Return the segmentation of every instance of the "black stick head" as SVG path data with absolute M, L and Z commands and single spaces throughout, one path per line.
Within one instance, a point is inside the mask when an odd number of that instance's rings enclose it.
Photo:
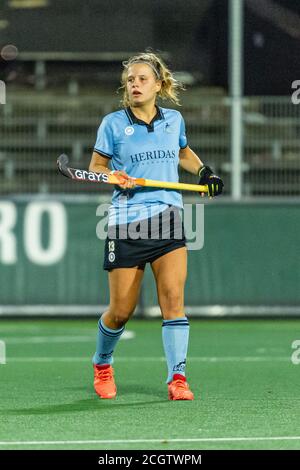
M 59 170 L 61 174 L 69 178 L 70 178 L 71 175 L 69 174 L 68 167 L 69 159 L 67 155 L 66 154 L 62 154 L 58 157 L 57 162 L 58 170 Z

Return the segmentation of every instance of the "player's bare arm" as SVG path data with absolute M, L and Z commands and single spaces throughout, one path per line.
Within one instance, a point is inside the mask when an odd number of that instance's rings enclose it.
M 89 166 L 89 171 L 92 171 L 98 173 L 103 173 L 107 174 L 111 172 L 110 168 L 109 167 L 109 163 L 110 159 L 107 157 L 103 156 L 98 153 L 94 151 L 92 155 L 91 160 Z
M 89 171 L 92 171 L 98 173 L 103 173 L 107 174 L 111 173 L 111 169 L 109 167 L 110 158 L 104 156 L 99 154 L 99 153 L 94 151 L 92 155 L 92 156 L 89 167 Z M 122 170 L 120 171 L 113 172 L 118 176 L 122 176 L 124 179 L 124 183 L 118 185 L 123 189 L 130 189 L 135 187 L 135 183 L 133 178 L 131 178 L 127 175 L 125 171 Z
M 193 150 L 188 146 L 180 150 L 179 155 L 179 163 L 182 168 L 188 172 L 192 173 L 193 174 L 198 175 L 200 170 L 203 166 L 203 163 Z

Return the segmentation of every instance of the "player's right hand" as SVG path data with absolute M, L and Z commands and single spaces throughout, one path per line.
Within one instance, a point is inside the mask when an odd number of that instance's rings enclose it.
M 117 170 L 112 173 L 120 179 L 120 183 L 117 185 L 121 188 L 124 189 L 132 189 L 136 186 L 135 182 L 135 178 L 130 177 L 125 171 L 121 170 Z

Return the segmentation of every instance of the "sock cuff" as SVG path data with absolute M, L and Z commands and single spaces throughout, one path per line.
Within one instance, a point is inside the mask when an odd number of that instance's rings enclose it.
M 100 318 L 98 324 L 99 330 L 105 335 L 111 337 L 116 337 L 120 336 L 123 332 L 125 328 L 125 326 L 119 329 L 112 329 L 105 326 L 102 320 L 102 318 Z
M 184 317 L 177 318 L 175 319 L 167 320 L 163 320 L 162 327 L 168 327 L 185 326 L 189 326 L 189 322 L 187 317 L 186 316 Z

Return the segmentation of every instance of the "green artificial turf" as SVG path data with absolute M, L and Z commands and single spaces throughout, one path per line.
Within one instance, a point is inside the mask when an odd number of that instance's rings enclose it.
M 167 400 L 166 371 L 161 336 L 161 321 L 130 320 L 126 329 L 135 334 L 134 338 L 120 341 L 115 352 L 115 371 L 118 393 L 116 400 L 100 400 L 93 391 L 91 358 L 94 352 L 97 320 L 0 320 L 0 340 L 6 341 L 7 363 L 0 366 L 0 449 L 162 449 L 300 449 L 300 365 L 294 365 L 291 360 L 293 340 L 300 339 L 300 322 L 296 320 L 190 320 L 190 344 L 187 365 L 188 381 L 195 395 L 194 402 L 171 402 Z M 281 438 L 276 440 L 267 440 L 271 437 Z

